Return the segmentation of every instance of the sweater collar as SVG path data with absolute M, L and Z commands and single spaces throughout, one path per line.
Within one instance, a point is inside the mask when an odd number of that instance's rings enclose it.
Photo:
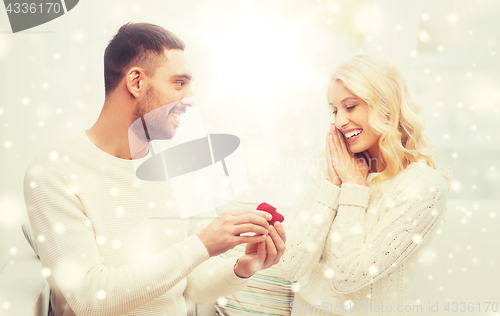
M 148 154 L 145 157 L 138 159 L 129 160 L 116 157 L 102 150 L 95 145 L 88 137 L 84 131 L 79 135 L 86 148 L 90 151 L 93 156 L 100 160 L 103 160 L 119 167 L 123 169 L 131 169 L 135 170 L 138 166 L 151 157 L 151 154 L 148 150 Z

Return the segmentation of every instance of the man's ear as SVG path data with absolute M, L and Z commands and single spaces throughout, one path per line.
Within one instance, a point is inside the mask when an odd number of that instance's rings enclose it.
M 145 90 L 145 74 L 143 70 L 141 68 L 137 67 L 132 67 L 134 68 L 129 69 L 125 76 L 125 81 L 127 89 L 132 96 L 137 99 L 139 99 L 142 93 L 143 94 Z

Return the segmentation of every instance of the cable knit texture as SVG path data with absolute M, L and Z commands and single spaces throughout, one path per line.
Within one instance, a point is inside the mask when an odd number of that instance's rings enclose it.
M 39 249 L 42 264 L 52 291 L 51 299 L 57 315 L 186 315 L 186 308 L 183 292 L 197 303 L 215 302 L 219 297 L 228 295 L 245 287 L 247 281 L 235 275 L 233 269 L 236 259 L 209 258 L 207 250 L 196 234 L 216 216 L 215 211 L 181 221 L 169 182 L 155 182 L 143 181 L 136 178 L 132 161 L 120 159 L 101 151 L 82 132 L 42 154 L 30 164 L 25 174 L 24 189 L 28 214 Z
M 326 180 L 327 173 L 324 147 L 313 153 L 313 166 L 304 181 L 306 185 L 294 204 L 284 223 L 287 234 L 287 248 L 280 262 L 280 268 L 285 278 L 298 282 L 295 286 L 296 292 L 292 315 L 414 315 L 397 309 L 399 305 L 409 305 L 408 294 L 419 267 L 419 254 L 427 248 L 440 223 L 445 211 L 448 191 L 445 179 L 438 171 L 421 162 L 414 162 L 394 178 L 381 183 L 382 197 L 368 182 L 376 174 L 368 174 L 367 187 L 355 184 L 343 183 L 340 188 Z M 348 305 L 354 307 L 348 312 Z

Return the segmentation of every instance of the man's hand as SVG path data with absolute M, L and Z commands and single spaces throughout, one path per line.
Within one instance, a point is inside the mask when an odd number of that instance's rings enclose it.
M 256 243 L 248 243 L 246 246 L 245 254 L 239 258 L 235 266 L 234 271 L 236 275 L 242 278 L 250 278 L 255 272 L 266 269 L 278 263 L 285 250 L 286 237 L 284 227 L 279 221 L 274 224 L 269 226 L 269 234 L 264 241 Z
M 268 213 L 263 211 L 249 210 L 232 210 L 222 212 L 205 228 L 197 234 L 209 253 L 210 257 L 216 256 L 229 250 L 242 243 L 257 243 L 265 241 L 268 234 L 268 229 L 269 225 L 268 220 L 272 220 L 272 216 Z M 255 236 L 239 236 L 244 233 L 255 233 Z

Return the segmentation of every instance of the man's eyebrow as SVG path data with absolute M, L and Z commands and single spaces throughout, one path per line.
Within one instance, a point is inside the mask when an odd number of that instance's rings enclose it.
M 192 76 L 187 74 L 181 74 L 179 75 L 173 75 L 171 78 L 174 80 L 184 79 L 187 80 L 192 81 Z

